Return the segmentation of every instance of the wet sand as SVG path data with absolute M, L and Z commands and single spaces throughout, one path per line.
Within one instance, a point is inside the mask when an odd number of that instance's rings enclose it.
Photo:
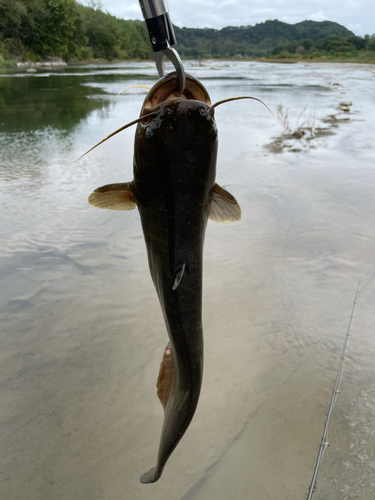
M 1 347 L 0 354 L 1 407 L 0 478 L 2 495 L 7 499 L 54 500 L 77 498 L 118 500 L 123 499 L 278 499 L 306 497 L 316 459 L 359 275 L 364 276 L 354 320 L 340 396 L 336 404 L 314 499 L 366 499 L 374 496 L 374 367 L 375 338 L 373 334 L 375 219 L 372 125 L 358 121 L 343 127 L 323 145 L 305 154 L 271 154 L 260 144 L 256 130 L 243 126 L 233 127 L 233 115 L 217 113 L 221 140 L 217 181 L 237 197 L 243 211 L 243 221 L 225 226 L 209 222 L 205 246 L 204 289 L 205 375 L 199 407 L 189 430 L 169 460 L 162 478 L 153 485 L 140 485 L 139 476 L 154 465 L 164 415 L 156 394 L 156 379 L 167 335 L 147 266 L 146 253 L 137 212 L 123 213 L 96 211 L 86 205 L 85 197 L 98 185 L 130 179 L 117 178 L 123 167 L 122 150 L 131 150 L 132 134 L 84 162 L 77 173 L 68 172 L 60 186 L 74 202 L 64 214 L 17 234 L 4 248 L 0 278 Z M 101 166 L 107 164 L 115 167 L 102 178 Z M 360 118 L 367 120 L 364 102 Z

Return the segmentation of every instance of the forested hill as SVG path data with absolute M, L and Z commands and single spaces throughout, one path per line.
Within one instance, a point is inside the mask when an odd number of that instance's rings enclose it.
M 276 20 L 270 20 L 253 26 L 227 27 L 220 30 L 209 29 L 175 28 L 179 53 L 186 57 L 205 57 L 209 55 L 213 57 L 232 57 L 238 55 L 252 57 L 264 56 L 278 46 L 288 41 L 300 42 L 307 39 L 316 42 L 331 36 L 344 37 L 355 36 L 351 31 L 337 23 L 329 21 L 318 22 L 312 21 L 305 21 L 292 25 Z
M 123 20 L 103 11 L 100 0 L 89 0 L 90 6 L 84 5 L 74 0 L 0 0 L 0 65 L 13 64 L 17 61 L 36 61 L 55 56 L 74 61 L 93 59 L 153 59 L 153 54 L 144 22 Z M 368 58 L 375 58 L 375 35 L 356 36 L 346 28 L 334 22 L 326 21 L 321 22 L 305 21 L 292 25 L 275 20 L 271 20 L 251 26 L 227 27 L 220 30 L 210 29 L 175 28 L 178 41 L 177 48 L 182 57 L 199 58 L 215 57 L 219 58 L 242 57 L 312 58 L 321 57 L 362 57 L 363 53 Z

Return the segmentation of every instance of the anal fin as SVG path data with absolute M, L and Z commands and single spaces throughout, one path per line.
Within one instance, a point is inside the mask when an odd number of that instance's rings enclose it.
M 230 193 L 221 187 L 216 183 L 210 191 L 210 209 L 209 218 L 214 221 L 226 224 L 227 223 L 241 220 L 241 209 L 236 200 Z
M 172 392 L 174 384 L 175 372 L 175 366 L 171 343 L 169 341 L 164 351 L 163 358 L 160 367 L 159 374 L 157 382 L 157 394 L 162 405 L 165 410 L 165 408 Z
M 126 183 L 110 184 L 96 189 L 89 197 L 88 200 L 89 204 L 99 208 L 115 210 L 132 210 L 136 208 L 136 203 L 131 188 L 131 182 Z

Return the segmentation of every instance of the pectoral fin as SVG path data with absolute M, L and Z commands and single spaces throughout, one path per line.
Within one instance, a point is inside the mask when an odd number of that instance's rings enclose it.
M 132 210 L 136 208 L 136 204 L 131 189 L 131 182 L 125 183 L 111 184 L 103 186 L 97 189 L 89 196 L 88 201 L 90 205 L 100 208 L 115 210 Z
M 226 224 L 229 222 L 240 221 L 241 219 L 241 209 L 236 200 L 230 193 L 221 187 L 216 183 L 210 192 L 210 208 L 209 219 L 218 222 Z

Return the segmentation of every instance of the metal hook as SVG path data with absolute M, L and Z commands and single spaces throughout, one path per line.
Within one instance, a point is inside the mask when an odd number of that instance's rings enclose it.
M 162 77 L 165 75 L 164 62 L 164 57 L 167 57 L 172 63 L 175 68 L 179 85 L 177 90 L 174 94 L 178 97 L 180 97 L 184 91 L 186 86 L 186 78 L 184 69 L 180 57 L 175 49 L 170 47 L 155 53 L 155 57 L 157 69 L 160 77 Z

